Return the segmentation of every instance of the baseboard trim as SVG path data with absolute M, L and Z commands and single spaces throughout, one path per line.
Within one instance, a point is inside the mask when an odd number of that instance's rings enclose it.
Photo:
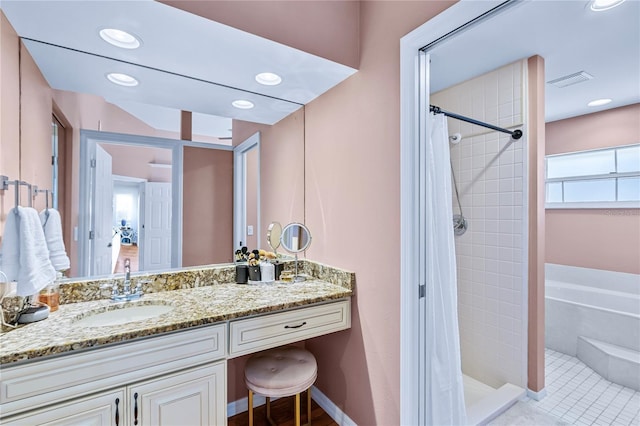
M 312 389 L 312 398 L 339 426 L 357 426 L 357 424 L 344 413 L 339 407 L 318 389 L 317 387 L 313 386 Z
M 543 399 L 547 394 L 546 388 L 544 388 L 539 391 L 536 392 L 529 389 L 528 388 L 526 393 L 528 397 L 535 400 L 535 401 L 539 401 Z
M 227 403 L 227 417 L 231 417 L 248 410 L 248 397 L 245 397 L 238 400 Z M 254 408 L 262 405 L 266 403 L 266 398 L 260 395 L 254 394 Z M 277 398 L 272 398 L 273 401 L 277 400 Z
M 351 419 L 336 405 L 325 395 L 317 388 L 313 385 L 312 390 L 312 398 L 339 426 L 357 426 L 357 424 Z M 248 410 L 248 396 L 234 401 L 227 403 L 227 417 L 231 417 Z M 254 395 L 254 408 L 266 403 L 266 399 L 264 396 Z M 279 398 L 272 398 L 273 402 Z

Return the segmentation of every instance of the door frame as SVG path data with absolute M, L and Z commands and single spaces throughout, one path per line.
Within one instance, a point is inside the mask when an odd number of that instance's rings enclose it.
M 144 251 L 144 244 L 140 245 L 140 241 L 142 237 L 143 229 L 139 228 L 140 223 L 140 219 L 144 213 L 144 185 L 148 180 L 144 178 L 138 178 L 127 176 L 117 175 L 113 175 L 112 178 L 114 182 L 114 186 L 116 181 L 121 182 L 135 183 L 138 193 L 139 200 L 138 217 L 138 245 L 137 243 L 138 251 L 138 259 L 139 265 Z
M 257 176 L 260 177 L 260 132 L 256 132 L 240 144 L 233 148 L 234 162 L 234 209 L 233 244 L 234 250 L 238 248 L 241 241 L 246 245 L 247 222 L 246 205 L 246 154 L 253 149 L 257 149 L 258 162 L 257 167 Z M 255 231 L 257 246 L 259 249 L 261 242 L 261 213 L 260 215 L 261 195 L 260 179 L 258 179 L 257 186 L 257 220 Z
M 95 148 L 98 143 L 102 143 L 152 147 L 172 150 L 172 193 L 175 201 L 172 205 L 172 268 L 180 267 L 182 263 L 182 201 L 183 151 L 184 141 L 145 136 L 88 130 L 80 129 L 80 192 L 78 226 L 78 252 L 79 276 L 88 276 L 90 256 L 90 247 L 89 232 L 93 225 L 94 218 L 90 208 L 91 186 L 91 159 L 95 158 Z
M 420 173 L 425 159 L 420 157 L 419 140 L 430 131 L 427 117 L 429 101 L 428 83 L 430 70 L 429 56 L 420 49 L 430 44 L 443 39 L 472 26 L 471 21 L 479 22 L 491 14 L 487 13 L 496 7 L 510 3 L 514 4 L 522 0 L 490 0 L 482 2 L 460 1 L 400 39 L 400 78 L 401 114 L 400 129 L 401 151 L 401 257 L 400 273 L 401 277 L 400 361 L 400 424 L 421 424 L 421 400 L 426 386 L 424 369 L 420 367 L 426 363 L 424 342 L 419 338 L 421 329 L 420 322 L 425 314 L 419 291 L 420 284 L 424 284 L 425 271 L 420 261 L 421 237 L 418 232 L 424 219 L 418 214 L 422 201 L 420 188 L 424 185 L 421 181 L 425 178 Z M 424 96 L 420 96 L 421 89 L 425 91 Z

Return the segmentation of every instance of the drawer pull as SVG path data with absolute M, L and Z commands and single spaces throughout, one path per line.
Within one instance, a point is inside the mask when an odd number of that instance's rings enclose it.
M 295 326 L 285 325 L 284 328 L 287 329 L 295 329 L 300 328 L 307 324 L 306 321 L 300 324 Z
M 116 398 L 115 401 L 116 408 L 115 413 L 115 425 L 118 426 L 119 424 L 119 398 Z

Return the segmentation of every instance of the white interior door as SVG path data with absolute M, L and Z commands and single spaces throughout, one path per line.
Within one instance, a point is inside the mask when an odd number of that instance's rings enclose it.
M 102 275 L 111 274 L 112 270 L 112 243 L 113 193 L 112 170 L 112 158 L 104 149 L 97 145 L 95 158 L 94 177 L 93 217 L 94 221 L 91 235 L 92 259 L 90 275 Z
M 142 233 L 142 240 L 141 261 L 140 270 L 147 271 L 152 270 L 167 269 L 171 267 L 171 218 L 172 206 L 171 183 L 150 182 L 146 182 L 144 193 L 144 216 L 141 227 Z

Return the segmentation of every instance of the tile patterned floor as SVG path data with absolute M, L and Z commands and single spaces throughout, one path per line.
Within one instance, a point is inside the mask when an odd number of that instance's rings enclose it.
M 608 425 L 640 425 L 640 392 L 609 382 L 579 360 L 574 357 L 547 349 L 546 354 L 546 384 L 547 396 L 540 401 L 529 399 L 525 402 L 532 407 L 552 415 L 561 421 L 574 425 Z

